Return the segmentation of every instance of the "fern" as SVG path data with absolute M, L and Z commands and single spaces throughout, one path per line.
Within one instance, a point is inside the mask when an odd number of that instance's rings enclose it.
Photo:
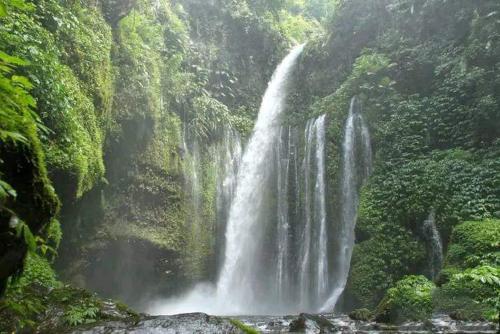
M 79 305 L 71 305 L 64 315 L 64 320 L 68 325 L 73 326 L 95 322 L 99 312 L 99 308 L 96 304 L 90 303 L 86 303 Z

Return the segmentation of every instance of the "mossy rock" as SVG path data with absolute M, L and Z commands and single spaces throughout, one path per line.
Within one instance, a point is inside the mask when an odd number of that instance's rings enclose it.
M 433 310 L 432 297 L 432 292 L 435 287 L 433 283 L 423 276 L 407 276 L 397 282 L 395 286 L 389 289 L 384 297 L 375 310 L 375 319 L 378 322 L 393 323 L 400 323 L 406 320 L 424 320 L 431 316 Z
M 353 319 L 354 320 L 364 321 L 368 321 L 372 319 L 373 315 L 373 313 L 369 310 L 365 308 L 360 308 L 362 309 L 356 309 L 349 313 L 349 318 Z

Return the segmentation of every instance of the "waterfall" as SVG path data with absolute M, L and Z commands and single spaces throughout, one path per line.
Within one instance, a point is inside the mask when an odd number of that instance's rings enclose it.
M 315 307 L 314 305 L 325 296 L 328 285 L 328 259 L 326 210 L 325 163 L 325 114 L 317 118 L 309 120 L 306 125 L 304 133 L 304 159 L 302 164 L 303 176 L 303 187 L 299 187 L 301 183 L 297 179 L 297 187 L 303 189 L 303 216 L 302 231 L 300 241 L 300 255 L 298 264 L 300 275 L 299 283 L 300 297 L 300 304 L 303 309 L 309 310 Z M 300 201 L 300 194 L 295 198 Z
M 310 274 L 311 252 L 312 226 L 310 190 L 310 173 L 313 139 L 313 126 L 314 120 L 309 120 L 306 125 L 304 136 L 305 141 L 303 167 L 304 179 L 304 212 L 303 227 L 300 251 L 300 287 L 300 303 L 303 308 L 308 308 L 310 305 L 309 290 L 310 292 Z
M 287 82 L 295 62 L 302 50 L 302 46 L 294 49 L 277 68 L 264 96 L 255 127 L 243 153 L 238 135 L 234 131 L 226 130 L 217 150 L 217 187 L 216 204 L 217 208 L 216 237 L 218 279 L 216 285 L 200 284 L 184 296 L 159 303 L 149 311 L 158 314 L 170 314 L 192 312 L 203 312 L 222 315 L 289 314 L 304 312 L 331 311 L 344 289 L 347 279 L 354 240 L 354 233 L 359 189 L 371 172 L 372 155 L 369 130 L 364 121 L 355 98 L 351 100 L 342 146 L 340 193 L 337 213 L 332 217 L 327 217 L 327 191 L 326 172 L 326 114 L 309 120 L 304 126 L 291 126 L 283 123 L 280 115 L 283 111 L 287 92 Z M 194 172 L 190 179 L 198 179 Z
M 217 179 L 216 202 L 217 211 L 216 228 L 216 260 L 217 270 L 219 270 L 224 261 L 224 234 L 231 204 L 234 194 L 236 186 L 236 181 L 238 169 L 241 161 L 242 149 L 240 136 L 234 129 L 224 129 L 222 142 L 219 146 L 217 160 Z
M 315 122 L 316 142 L 316 165 L 317 167 L 315 189 L 314 193 L 315 195 L 315 206 L 314 210 L 316 219 L 319 223 L 318 252 L 316 273 L 317 281 L 317 299 L 321 300 L 325 294 L 328 286 L 328 258 L 327 239 L 328 239 L 326 222 L 325 183 L 325 115 L 321 115 Z
M 442 267 L 443 259 L 443 251 L 441 239 L 435 221 L 435 213 L 432 209 L 427 219 L 424 221 L 423 226 L 424 234 L 427 240 L 430 255 L 429 260 L 429 270 L 431 278 L 434 280 L 437 276 Z
M 285 128 L 281 127 L 280 129 L 279 142 L 277 146 L 276 158 L 277 174 L 277 242 L 277 263 L 276 280 L 278 299 L 281 300 L 287 297 L 288 288 L 290 283 L 288 274 L 289 270 L 290 244 L 290 232 L 288 198 L 289 171 L 290 167 L 291 143 L 291 128 L 286 129 L 288 138 L 284 139 L 284 134 Z
M 351 258 L 355 240 L 354 231 L 357 213 L 357 208 L 359 203 L 358 192 L 360 187 L 366 178 L 371 172 L 371 168 L 372 152 L 370 142 L 370 138 L 368 129 L 359 110 L 359 106 L 355 96 L 351 100 L 348 117 L 345 125 L 344 136 L 342 147 L 343 154 L 342 167 L 340 214 L 340 222 L 338 230 L 338 248 L 335 253 L 336 261 L 336 265 L 334 269 L 334 276 L 332 280 L 333 285 L 331 295 L 321 308 L 321 312 L 331 311 L 335 306 L 346 285 L 349 271 Z M 357 148 L 361 146 L 361 152 L 357 152 Z M 357 141 L 361 141 L 361 145 L 357 145 Z M 359 167 L 360 159 L 363 165 Z M 360 154 L 363 158 L 359 159 Z M 359 173 L 360 168 L 362 172 Z
M 261 225 L 261 215 L 266 193 L 264 189 L 270 175 L 268 171 L 272 160 L 273 147 L 279 135 L 279 117 L 283 109 L 286 96 L 286 86 L 289 75 L 298 57 L 302 51 L 303 45 L 293 49 L 277 68 L 263 98 L 257 121 L 250 139 L 245 150 L 238 175 L 235 195 L 230 209 L 229 218 L 226 230 L 225 261 L 217 285 L 217 295 L 233 312 L 252 311 L 251 308 L 263 304 L 258 298 L 263 298 L 273 291 L 263 288 L 266 270 L 261 251 L 264 241 L 264 231 L 266 227 Z

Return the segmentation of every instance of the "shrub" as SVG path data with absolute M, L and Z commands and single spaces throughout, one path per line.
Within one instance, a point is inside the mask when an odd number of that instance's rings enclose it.
M 500 268 L 489 266 L 481 266 L 468 269 L 463 272 L 452 275 L 449 281 L 441 286 L 434 292 L 433 299 L 436 310 L 449 313 L 453 317 L 465 320 L 482 320 L 486 319 L 494 321 L 498 320 L 499 301 L 500 291 Z
M 375 312 L 375 319 L 378 321 L 396 323 L 409 319 L 416 320 L 422 320 L 426 319 L 431 315 L 433 310 L 432 297 L 432 292 L 435 287 L 433 283 L 423 276 L 406 276 L 393 287 L 388 290 L 385 296 L 378 306 Z
M 482 221 L 471 221 L 465 222 L 455 227 L 452 233 L 451 240 L 446 260 L 448 265 L 463 267 L 473 267 L 480 264 L 481 262 L 496 265 L 500 265 L 500 253 L 499 249 L 500 243 L 500 220 L 486 220 Z

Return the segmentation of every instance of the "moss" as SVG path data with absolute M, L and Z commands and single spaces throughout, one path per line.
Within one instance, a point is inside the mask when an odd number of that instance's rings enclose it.
M 260 333 L 259 331 L 245 324 L 241 321 L 236 319 L 231 319 L 230 322 L 232 324 L 241 331 L 246 334 L 256 334 Z
M 123 304 L 107 300 L 99 299 L 96 295 L 84 290 L 68 286 L 59 281 L 48 260 L 42 256 L 32 253 L 27 256 L 24 272 L 19 279 L 11 281 L 4 299 L 0 300 L 0 318 L 6 321 L 0 322 L 0 332 L 8 332 L 26 330 L 48 333 L 57 332 L 64 332 L 77 325 L 105 320 L 123 320 L 133 322 L 138 319 L 138 315 Z
M 423 320 L 428 319 L 431 315 L 433 310 L 432 297 L 432 292 L 435 287 L 433 283 L 423 276 L 406 276 L 395 284 L 395 286 L 388 289 L 386 294 L 375 310 L 375 320 L 382 322 L 399 323 L 409 319 L 414 320 Z
M 0 39 L 12 53 L 27 59 L 31 63 L 24 70 L 34 84 L 33 94 L 37 101 L 36 111 L 40 116 L 43 122 L 51 131 L 42 133 L 41 137 L 49 171 L 58 193 L 63 198 L 74 199 L 79 197 L 99 182 L 104 174 L 104 166 L 102 158 L 103 131 L 96 109 L 101 113 L 105 103 L 109 104 L 110 96 L 109 79 L 99 79 L 100 75 L 109 77 L 110 69 L 105 67 L 106 50 L 99 47 L 104 44 L 111 45 L 109 30 L 104 38 L 94 45 L 88 39 L 98 25 L 85 19 L 93 15 L 81 16 L 79 21 L 72 11 L 60 4 L 48 0 L 37 6 L 37 16 L 20 12 L 8 17 L 5 21 L 0 32 Z M 74 47 L 83 57 L 82 62 L 78 64 L 73 61 L 80 57 L 70 57 L 66 51 Z M 103 72 L 98 75 L 92 71 L 94 66 Z M 54 22 L 54 17 L 58 18 L 61 22 Z
M 356 309 L 349 313 L 349 318 L 353 319 L 354 320 L 365 321 L 369 321 L 373 317 L 373 313 L 369 310 L 365 308 L 360 308 L 362 309 Z

